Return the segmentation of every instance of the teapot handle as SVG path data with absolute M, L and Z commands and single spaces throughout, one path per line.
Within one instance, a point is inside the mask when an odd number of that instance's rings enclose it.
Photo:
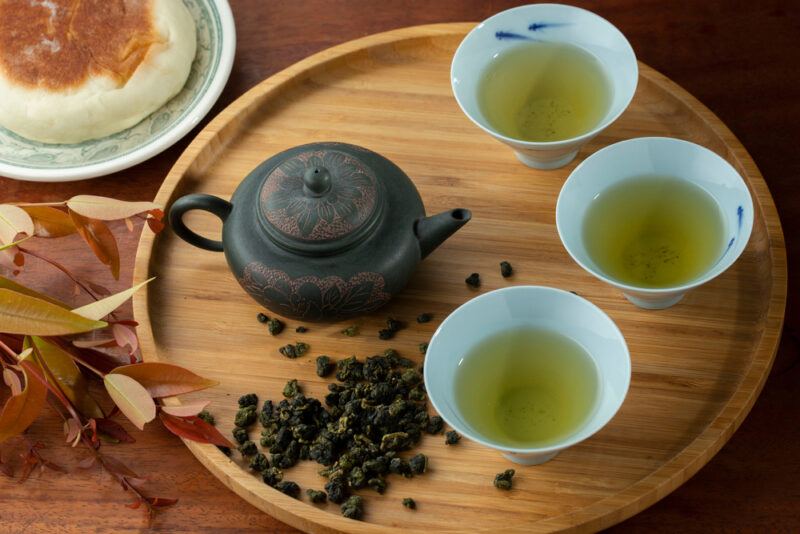
M 215 196 L 204 194 L 188 194 L 175 201 L 170 208 L 168 217 L 169 223 L 175 233 L 182 239 L 190 244 L 202 249 L 219 252 L 223 252 L 223 242 L 209 239 L 199 235 L 188 228 L 183 221 L 183 215 L 188 211 L 197 209 L 207 211 L 219 217 L 224 223 L 233 208 L 231 203 Z

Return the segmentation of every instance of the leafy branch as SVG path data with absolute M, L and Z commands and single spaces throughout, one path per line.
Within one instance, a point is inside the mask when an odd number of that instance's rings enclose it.
M 176 365 L 139 361 L 135 321 L 118 319 L 116 310 L 152 279 L 114 294 L 100 285 L 77 276 L 59 262 L 21 245 L 31 240 L 80 236 L 100 262 L 107 266 L 115 279 L 119 279 L 120 259 L 116 240 L 106 222 L 123 219 L 131 231 L 133 218 L 143 219 L 154 232 L 164 229 L 163 212 L 156 204 L 148 202 L 128 202 L 96 196 L 81 195 L 62 202 L 31 204 L 0 204 L 0 271 L 10 272 L 10 277 L 0 275 L 0 365 L 4 384 L 0 388 L 6 398 L 0 411 L 0 445 L 15 441 L 21 445 L 19 473 L 0 455 L 0 472 L 23 482 L 36 467 L 64 472 L 64 468 L 42 456 L 43 443 L 30 443 L 24 434 L 48 404 L 63 421 L 64 439 L 74 447 L 83 446 L 91 455 L 78 465 L 85 469 L 97 463 L 135 497 L 129 508 L 143 508 L 150 521 L 159 509 L 175 505 L 176 499 L 149 496 L 141 488 L 141 478 L 132 470 L 104 452 L 103 443 L 132 443 L 136 440 L 113 418 L 120 413 L 141 430 L 157 417 L 168 431 L 186 439 L 228 447 L 233 446 L 216 428 L 197 416 L 207 403 L 168 407 L 162 405 L 162 399 L 211 387 L 217 384 Z M 78 292 L 83 291 L 93 299 L 89 304 L 75 308 L 11 279 L 24 269 L 27 257 L 34 257 L 69 278 Z M 108 413 L 90 390 L 90 381 L 102 382 L 106 398 L 103 405 L 113 401 L 113 409 Z M 80 339 L 80 334 L 98 333 L 94 340 Z M 127 354 L 123 361 L 119 356 L 121 350 Z

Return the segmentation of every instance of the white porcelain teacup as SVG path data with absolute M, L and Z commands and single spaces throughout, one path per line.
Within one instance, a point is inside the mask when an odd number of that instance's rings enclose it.
M 702 146 L 683 140 L 661 137 L 646 137 L 627 140 L 606 147 L 591 155 L 573 170 L 561 189 L 556 206 L 556 224 L 561 241 L 572 258 L 587 271 L 599 279 L 622 290 L 625 296 L 637 306 L 647 309 L 663 309 L 678 303 L 688 290 L 699 286 L 718 276 L 734 263 L 746 247 L 753 225 L 753 203 L 748 188 L 739 174 L 726 160 Z M 723 229 L 719 245 L 721 252 L 719 259 L 704 272 L 689 282 L 671 287 L 653 288 L 635 286 L 620 282 L 604 272 L 591 257 L 584 242 L 583 225 L 590 203 L 605 190 L 623 180 L 642 175 L 672 176 L 698 185 L 712 197 L 720 209 Z
M 457 102 L 466 115 L 478 126 L 496 139 L 510 146 L 520 160 L 528 166 L 540 169 L 553 169 L 569 164 L 584 144 L 615 121 L 628 106 L 635 92 L 638 79 L 638 67 L 635 55 L 628 41 L 618 29 L 601 17 L 589 11 L 571 6 L 556 4 L 533 4 L 513 8 L 499 13 L 482 22 L 467 35 L 456 51 L 451 66 L 451 84 Z M 540 41 L 575 45 L 592 55 L 599 61 L 611 87 L 611 100 L 604 116 L 596 126 L 582 135 L 564 140 L 547 142 L 533 142 L 516 139 L 502 134 L 488 122 L 481 109 L 478 96 L 481 79 L 489 64 L 503 52 L 528 41 Z
M 621 406 L 628 390 L 631 373 L 630 355 L 622 334 L 613 321 L 599 308 L 584 298 L 563 290 L 539 286 L 513 286 L 485 293 L 465 303 L 448 316 L 439 327 L 429 343 L 424 364 L 424 376 L 426 389 L 432 404 L 444 420 L 459 433 L 471 440 L 501 452 L 506 458 L 516 463 L 530 465 L 543 463 L 553 458 L 562 450 L 590 437 L 608 423 Z M 523 326 L 530 326 L 554 331 L 578 343 L 592 359 L 596 367 L 599 381 L 597 398 L 592 413 L 582 425 L 571 434 L 548 447 L 510 448 L 483 435 L 467 422 L 457 403 L 455 383 L 461 360 L 474 347 L 494 334 Z

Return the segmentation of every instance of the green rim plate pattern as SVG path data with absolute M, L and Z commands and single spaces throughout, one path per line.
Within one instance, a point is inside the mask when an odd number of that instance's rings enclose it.
M 218 97 L 230 73 L 235 39 L 232 16 L 226 0 L 183 0 L 195 20 L 197 35 L 197 52 L 186 83 L 181 92 L 160 108 L 134 126 L 109 136 L 74 144 L 46 144 L 26 139 L 0 126 L 0 175 L 32 180 L 63 181 L 100 176 L 132 166 L 166 149 L 188 132 L 206 114 Z M 213 95 L 208 94 L 213 84 L 216 88 Z

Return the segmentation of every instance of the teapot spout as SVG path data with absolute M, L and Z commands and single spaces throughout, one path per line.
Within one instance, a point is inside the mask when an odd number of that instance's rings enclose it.
M 460 228 L 470 220 L 472 215 L 469 210 L 460 208 L 447 211 L 428 217 L 421 218 L 416 221 L 414 229 L 418 240 L 421 252 L 421 257 L 424 258 Z

